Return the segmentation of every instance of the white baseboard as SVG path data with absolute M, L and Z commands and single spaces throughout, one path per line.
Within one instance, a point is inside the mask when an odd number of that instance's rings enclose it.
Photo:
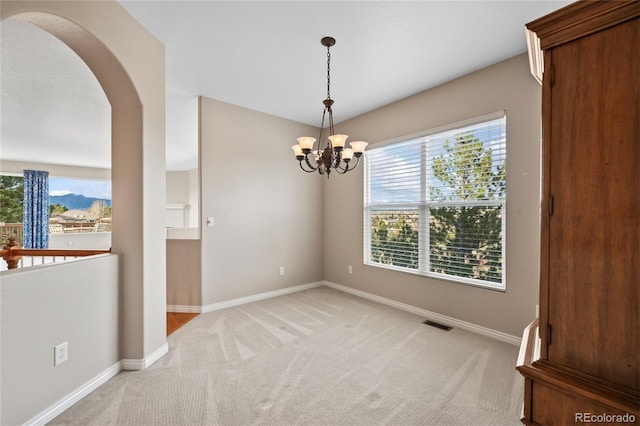
M 513 345 L 520 346 L 521 338 L 481 326 L 444 315 L 433 312 L 397 301 L 376 295 L 360 290 L 331 282 L 325 281 L 323 285 L 348 293 L 393 307 L 427 318 L 449 326 L 456 327 L 505 342 Z
M 225 301 L 203 306 L 185 305 L 167 305 L 166 310 L 167 312 L 176 313 L 205 313 L 253 302 L 256 301 L 304 290 L 324 285 L 323 281 L 311 283 L 273 291 Z
M 149 367 L 168 352 L 168 343 L 165 343 L 148 357 L 144 359 L 123 359 L 110 367 L 43 411 L 26 422 L 25 425 L 43 425 L 49 422 L 83 398 L 123 370 L 142 370 Z
M 144 359 L 122 359 L 121 362 L 122 369 L 128 371 L 139 371 L 144 369 Z
M 168 352 L 169 348 L 167 343 L 165 343 L 150 355 L 142 359 L 124 359 L 120 362 L 122 370 L 131 371 L 138 371 L 146 369 L 158 360 Z
M 201 313 L 202 311 L 202 306 L 179 305 L 167 305 L 166 310 L 166 312 L 177 313 Z
M 25 425 L 43 425 L 49 422 L 97 388 L 118 374 L 121 370 L 121 363 L 118 362 L 96 376 L 48 408 L 26 422 Z
M 228 308 L 270 298 L 301 291 L 325 285 L 325 281 L 318 281 L 320 282 L 315 282 L 286 288 L 253 295 L 229 300 L 207 305 L 202 307 L 202 313 L 206 313 Z

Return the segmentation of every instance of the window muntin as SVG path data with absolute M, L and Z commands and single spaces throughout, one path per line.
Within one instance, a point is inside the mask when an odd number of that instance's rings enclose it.
M 496 289 L 505 289 L 505 261 L 506 141 L 506 119 L 504 113 L 500 112 L 442 130 L 406 140 L 370 149 L 365 159 L 365 242 L 365 264 L 389 268 Z

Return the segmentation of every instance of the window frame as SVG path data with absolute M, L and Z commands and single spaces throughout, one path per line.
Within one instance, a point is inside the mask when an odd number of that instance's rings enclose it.
M 505 169 L 504 194 L 500 200 L 445 200 L 441 201 L 429 200 L 423 187 L 428 182 L 426 161 L 428 148 L 428 143 L 420 142 L 421 158 L 420 163 L 420 200 L 416 202 L 390 203 L 377 203 L 373 204 L 369 202 L 371 180 L 370 167 L 370 161 L 365 154 L 363 178 L 363 238 L 363 261 L 364 265 L 397 271 L 497 291 L 506 292 L 507 254 L 506 238 L 507 220 L 507 188 L 508 180 Z M 376 262 L 371 259 L 372 239 L 372 212 L 380 211 L 415 210 L 418 214 L 418 230 L 429 229 L 430 212 L 432 208 L 458 206 L 499 206 L 501 211 L 501 246 L 502 250 L 501 277 L 501 283 L 430 271 L 430 232 L 418 232 L 418 253 L 419 265 L 417 269 Z M 505 139 L 504 158 L 506 163 L 507 155 L 508 128 L 506 110 L 501 110 L 496 112 L 453 123 L 435 128 L 381 142 L 372 147 L 369 151 L 389 146 L 408 142 L 451 131 L 504 118 Z

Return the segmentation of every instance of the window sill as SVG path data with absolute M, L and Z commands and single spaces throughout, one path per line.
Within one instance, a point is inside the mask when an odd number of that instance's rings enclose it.
M 465 279 L 461 277 L 455 277 L 434 273 L 424 273 L 418 270 L 414 270 L 406 268 L 395 267 L 395 266 L 364 261 L 364 265 L 376 268 L 380 268 L 422 277 L 436 280 L 449 282 L 462 285 L 483 289 L 495 291 L 502 293 L 506 293 L 506 284 L 504 286 L 497 284 L 484 283 L 469 279 Z

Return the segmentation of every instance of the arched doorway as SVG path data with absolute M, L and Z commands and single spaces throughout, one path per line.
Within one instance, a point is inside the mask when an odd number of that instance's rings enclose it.
M 120 256 L 120 355 L 124 369 L 144 369 L 167 351 L 165 325 L 166 297 L 164 211 L 165 187 L 164 128 L 164 48 L 115 2 L 60 2 L 2 1 L 1 19 L 9 17 L 26 21 L 54 35 L 70 47 L 90 68 L 100 83 L 112 107 L 112 184 L 114 206 L 113 219 L 122 224 L 112 235 L 112 251 Z

